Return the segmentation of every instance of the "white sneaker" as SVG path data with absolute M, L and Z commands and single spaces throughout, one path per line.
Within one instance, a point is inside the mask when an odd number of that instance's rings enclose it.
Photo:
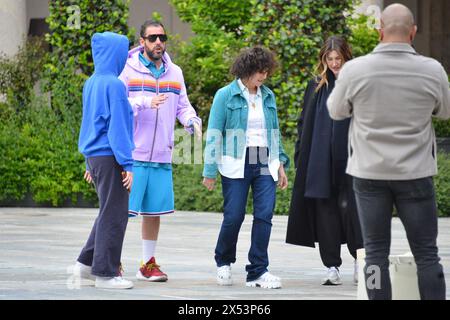
M 218 285 L 227 286 L 228 286 L 232 285 L 232 281 L 231 266 L 227 265 L 225 265 L 221 267 L 218 267 L 217 272 L 217 281 Z
M 330 267 L 327 272 L 327 273 L 326 277 L 322 280 L 322 285 L 341 285 L 342 283 L 340 275 L 338 268 L 334 267 Z
M 358 262 L 355 258 L 354 263 L 354 268 L 353 281 L 354 285 L 358 285 L 358 269 L 359 271 L 358 266 Z
M 95 286 L 96 288 L 107 289 L 129 289 L 133 288 L 133 282 L 126 280 L 123 277 L 120 276 L 116 277 L 96 277 Z
M 246 286 L 251 287 L 259 287 L 271 289 L 277 289 L 282 287 L 281 280 L 280 278 L 273 275 L 268 272 L 266 272 L 261 276 L 257 279 L 252 281 L 248 281 L 246 282 Z
M 81 280 L 88 280 L 95 281 L 96 279 L 96 277 L 95 276 L 91 274 L 92 268 L 91 266 L 88 266 L 81 263 L 77 261 L 74 267 L 73 268 L 73 276 Z

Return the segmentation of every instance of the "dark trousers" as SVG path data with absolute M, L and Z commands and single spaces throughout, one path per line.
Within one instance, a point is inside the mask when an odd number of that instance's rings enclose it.
M 92 274 L 97 276 L 106 277 L 113 277 L 118 276 L 123 242 L 128 221 L 128 193 L 123 185 L 121 176 L 122 168 L 116 161 L 113 156 L 104 156 L 100 157 L 92 157 L 87 159 L 89 170 L 94 182 L 99 200 L 99 214 L 95 221 L 93 228 L 87 241 L 78 258 L 79 262 L 92 267 Z
M 251 161 L 251 154 L 256 154 L 248 148 L 247 151 L 244 178 L 240 179 L 232 179 L 222 176 L 222 188 L 224 200 L 224 211 L 223 220 L 215 251 L 215 258 L 217 266 L 229 265 L 236 261 L 236 246 L 240 229 L 245 217 L 247 200 L 250 187 L 252 188 L 253 196 L 253 222 L 251 234 L 251 245 L 248 256 L 250 264 L 246 265 L 247 277 L 247 281 L 254 281 L 267 271 L 269 260 L 267 254 L 272 224 L 271 222 L 275 205 L 276 183 L 273 179 L 268 170 L 267 159 L 260 159 L 268 156 L 259 157 L 259 152 L 256 161 Z M 267 155 L 265 147 L 263 155 Z
M 341 266 L 342 262 L 341 255 L 341 243 L 346 242 L 350 254 L 356 259 L 356 250 L 363 247 L 361 232 L 356 210 L 356 205 L 352 190 L 343 197 L 345 200 L 340 199 L 337 192 L 327 199 L 314 199 L 315 211 L 315 221 L 317 240 L 319 244 L 319 249 L 322 262 L 327 268 Z M 347 193 L 348 190 L 342 190 L 341 192 Z
M 413 180 L 399 181 L 371 180 L 354 178 L 354 187 L 361 224 L 366 254 L 365 276 L 367 293 L 370 300 L 392 300 L 392 294 L 389 270 L 389 258 L 391 239 L 391 221 L 393 208 L 395 204 L 399 218 L 404 226 L 409 244 L 417 266 L 418 283 L 421 299 L 445 299 L 446 290 L 443 269 L 438 255 L 437 240 L 438 229 L 437 212 L 433 182 L 432 177 Z M 375 281 L 371 281 L 379 275 L 379 286 L 374 285 Z M 374 274 L 377 269 L 379 274 Z

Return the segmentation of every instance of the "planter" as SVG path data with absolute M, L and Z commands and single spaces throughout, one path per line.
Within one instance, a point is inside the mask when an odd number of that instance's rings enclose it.
M 31 193 L 27 193 L 23 199 L 19 200 L 8 200 L 0 201 L 0 207 L 54 207 L 51 202 L 46 202 L 38 203 L 34 201 Z M 77 201 L 74 203 L 69 199 L 65 199 L 63 203 L 57 207 L 70 207 L 91 208 L 98 207 L 97 201 L 89 201 L 84 199 L 80 193 L 77 197 Z

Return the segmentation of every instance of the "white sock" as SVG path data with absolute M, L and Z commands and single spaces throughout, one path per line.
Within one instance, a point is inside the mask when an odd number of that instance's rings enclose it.
M 142 242 L 143 246 L 142 247 L 142 255 L 143 263 L 147 263 L 154 255 L 157 241 L 155 240 L 144 240 L 143 238 Z

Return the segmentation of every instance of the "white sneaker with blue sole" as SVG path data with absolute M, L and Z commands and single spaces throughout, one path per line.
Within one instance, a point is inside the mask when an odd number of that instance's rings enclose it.
M 225 266 L 218 267 L 217 272 L 217 281 L 218 285 L 224 286 L 228 286 L 232 285 L 233 281 L 232 282 L 231 266 L 227 265 L 223 265 Z
M 246 286 L 251 287 L 258 287 L 270 289 L 278 289 L 282 287 L 281 280 L 280 278 L 273 275 L 268 272 L 266 272 L 261 276 L 257 279 L 252 281 L 248 281 L 246 282 Z

